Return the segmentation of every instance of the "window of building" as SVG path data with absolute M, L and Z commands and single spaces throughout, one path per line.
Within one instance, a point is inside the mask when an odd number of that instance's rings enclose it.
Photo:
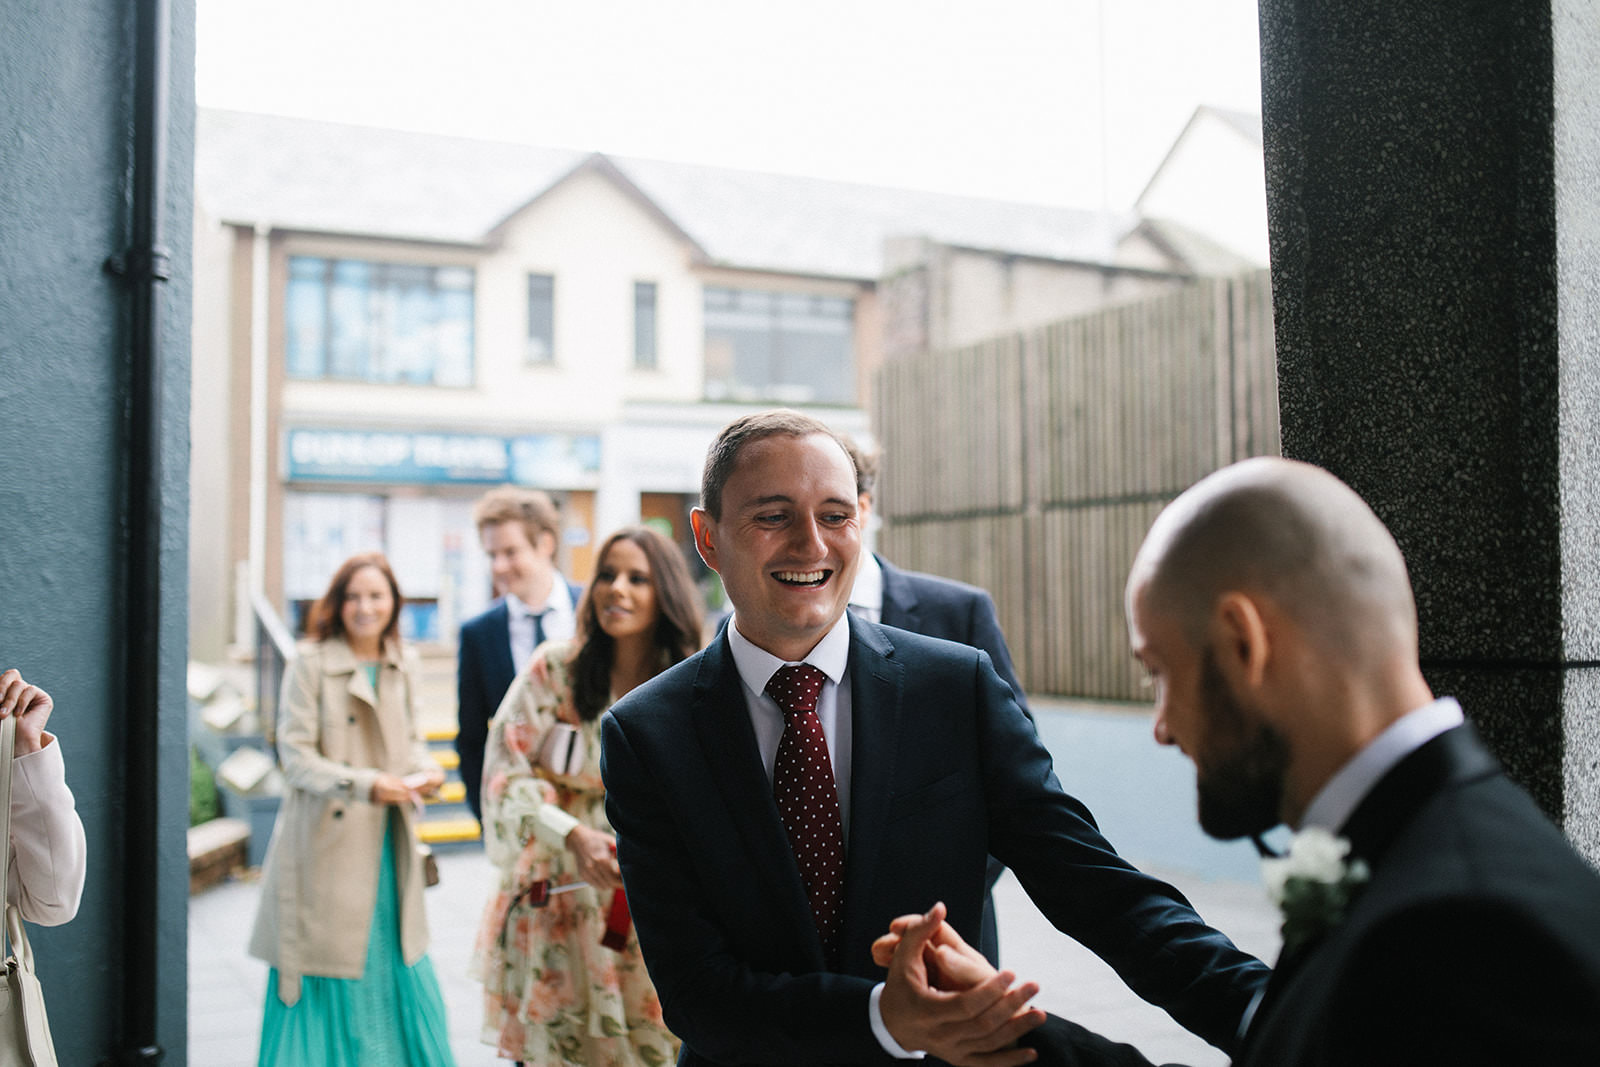
M 554 279 L 552 275 L 538 274 L 528 274 L 528 323 L 526 353 L 526 362 L 533 364 L 549 364 L 554 362 Z
M 471 386 L 473 370 L 474 276 L 472 268 L 372 262 L 291 256 L 286 294 L 287 370 L 290 377 L 305 379 L 332 379 L 392 384 Z
M 854 404 L 856 391 L 853 343 L 853 300 L 843 298 L 806 294 L 706 287 L 704 297 L 706 398 L 719 400 Z
M 657 288 L 654 282 L 634 282 L 634 366 L 639 369 L 655 369 L 657 365 Z

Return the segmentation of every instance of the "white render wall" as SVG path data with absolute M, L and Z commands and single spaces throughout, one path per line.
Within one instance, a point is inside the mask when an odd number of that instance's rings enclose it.
M 369 421 L 504 431 L 530 428 L 596 430 L 618 418 L 626 401 L 698 401 L 701 392 L 702 304 L 700 280 L 691 272 L 687 247 L 613 184 L 587 171 L 562 184 L 524 210 L 501 231 L 502 244 L 492 251 L 321 237 L 292 237 L 286 243 L 286 254 L 467 265 L 475 269 L 474 387 L 464 389 L 287 380 L 284 385 L 284 412 L 293 423 Z M 551 274 L 555 279 L 555 361 L 541 366 L 525 362 L 528 273 Z M 653 281 L 657 286 L 657 370 L 634 370 L 634 281 Z
M 1261 146 L 1252 143 L 1220 117 L 1202 112 L 1177 145 L 1137 204 L 1140 214 L 1148 218 L 1174 220 L 1263 267 L 1269 262 L 1264 164 Z

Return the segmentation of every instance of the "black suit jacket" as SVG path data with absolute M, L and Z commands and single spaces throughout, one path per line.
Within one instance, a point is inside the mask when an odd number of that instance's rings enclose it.
M 1381 1067 L 1426 1064 L 1562 1067 L 1600 1064 L 1600 879 L 1483 747 L 1471 727 L 1463 725 L 1428 742 L 1394 767 L 1362 802 L 1341 832 L 1372 869 L 1370 882 L 1353 904 L 1345 921 L 1322 939 L 1280 959 L 1236 1063 L 1239 1067 Z M 1095 1045 L 1093 1036 L 1054 1019 L 1041 1039 L 1045 1064 L 1146 1064 L 1125 1046 Z
M 1022 685 L 1016 675 L 1009 649 L 1000 627 L 991 595 L 981 588 L 932 575 L 899 569 L 875 553 L 882 575 L 883 598 L 880 622 L 884 625 L 972 646 L 987 652 L 996 671 L 1010 687 L 1023 711 L 1028 710 Z
M 848 674 L 852 701 L 853 760 L 841 960 L 837 972 L 828 971 L 796 865 L 774 803 L 726 636 L 623 698 L 601 722 L 608 815 L 618 835 L 618 855 L 644 956 L 671 1029 L 685 1041 L 681 1064 L 800 1064 L 889 1063 L 868 1026 L 868 996 L 884 972 L 870 961 L 870 945 L 894 917 L 946 901 L 952 923 L 969 941 L 977 934 L 987 853 L 1007 862 L 1051 921 L 1105 958 L 1143 996 L 1166 1007 L 1185 1025 L 1218 1043 L 1230 1043 L 1245 1005 L 1265 980 L 1266 968 L 1202 923 L 1176 890 L 1137 871 L 1114 853 L 1084 807 L 1063 792 L 1035 732 L 983 652 L 852 618 Z
M 499 598 L 490 607 L 461 626 L 458 647 L 457 689 L 458 701 L 458 730 L 454 744 L 460 760 L 459 772 L 466 790 L 466 799 L 474 817 L 481 821 L 481 781 L 488 727 L 515 675 L 510 643 L 509 610 L 504 598 Z M 582 589 L 568 582 L 573 605 L 579 605 Z

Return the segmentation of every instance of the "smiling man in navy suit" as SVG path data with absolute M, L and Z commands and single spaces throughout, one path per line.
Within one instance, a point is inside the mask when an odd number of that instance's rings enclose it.
M 735 614 L 713 645 L 623 697 L 602 722 L 607 808 L 639 940 L 669 1026 L 683 1039 L 682 1064 L 869 1064 L 924 1051 L 955 1059 L 1009 1046 L 1044 1016 L 1025 1007 L 1035 988 L 1004 974 L 957 997 L 889 996 L 871 957 L 872 941 L 895 916 L 944 900 L 955 930 L 977 936 L 989 853 L 1008 864 L 1047 917 L 1107 960 L 1134 989 L 1206 1039 L 1229 1049 L 1267 970 L 1201 921 L 1175 889 L 1142 874 L 1115 854 L 1084 807 L 1063 792 L 1030 722 L 984 652 L 854 618 L 846 610 L 860 553 L 857 487 L 850 459 L 837 437 L 820 421 L 780 410 L 737 419 L 713 443 L 692 523 L 701 557 L 722 576 Z M 949 1024 L 976 1016 L 989 1024 L 984 1034 L 947 1043 Z
M 474 521 L 490 565 L 496 600 L 487 610 L 462 624 L 458 647 L 458 733 L 455 741 L 466 799 L 474 817 L 481 820 L 480 789 L 488 727 L 514 677 L 528 662 L 536 646 L 544 641 L 572 637 L 575 626 L 575 608 L 582 591 L 557 572 L 555 561 L 559 539 L 559 513 L 547 493 L 508 486 L 489 491 L 474 507 Z
M 1485 749 L 1454 698 L 1434 697 L 1419 667 L 1417 615 L 1401 550 L 1377 517 L 1349 487 L 1319 467 L 1262 457 L 1224 468 L 1188 489 L 1158 517 L 1137 556 L 1126 588 L 1131 645 L 1156 685 L 1155 736 L 1180 748 L 1196 765 L 1200 825 L 1221 839 L 1256 835 L 1282 822 L 1322 842 L 1323 863 L 1286 862 L 1293 907 L 1286 910 L 1285 947 L 1234 1061 L 1239 1067 L 1384 1067 L 1419 1064 L 1563 1067 L 1600 1064 L 1600 879 Z M 923 938 L 944 939 L 936 954 L 946 991 L 993 980 L 992 969 L 931 920 L 898 925 L 904 934 L 889 982 L 925 983 Z M 1039 1045 L 1042 1064 L 1150 1066 L 1136 1051 L 1055 1019 L 1026 1039 Z

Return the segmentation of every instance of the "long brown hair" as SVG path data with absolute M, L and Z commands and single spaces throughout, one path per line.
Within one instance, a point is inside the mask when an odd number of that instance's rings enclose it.
M 653 636 L 663 670 L 695 653 L 700 648 L 701 618 L 697 595 L 682 552 L 666 538 L 648 527 L 632 526 L 618 530 L 604 541 L 595 557 L 602 565 L 612 546 L 625 539 L 640 547 L 650 565 L 657 615 Z M 610 694 L 610 674 L 615 655 L 615 641 L 601 627 L 591 584 L 582 597 L 577 611 L 576 640 L 573 673 L 574 704 L 581 719 L 591 722 L 606 709 Z
M 394 601 L 393 612 L 381 636 L 383 644 L 399 638 L 399 620 L 403 599 L 396 579 L 388 561 L 381 552 L 357 553 L 342 563 L 336 571 L 327 590 L 313 607 L 308 616 L 307 633 L 316 640 L 324 641 L 334 637 L 344 638 L 345 632 L 342 617 L 342 607 L 351 579 L 360 570 L 367 567 L 376 568 L 388 582 Z

